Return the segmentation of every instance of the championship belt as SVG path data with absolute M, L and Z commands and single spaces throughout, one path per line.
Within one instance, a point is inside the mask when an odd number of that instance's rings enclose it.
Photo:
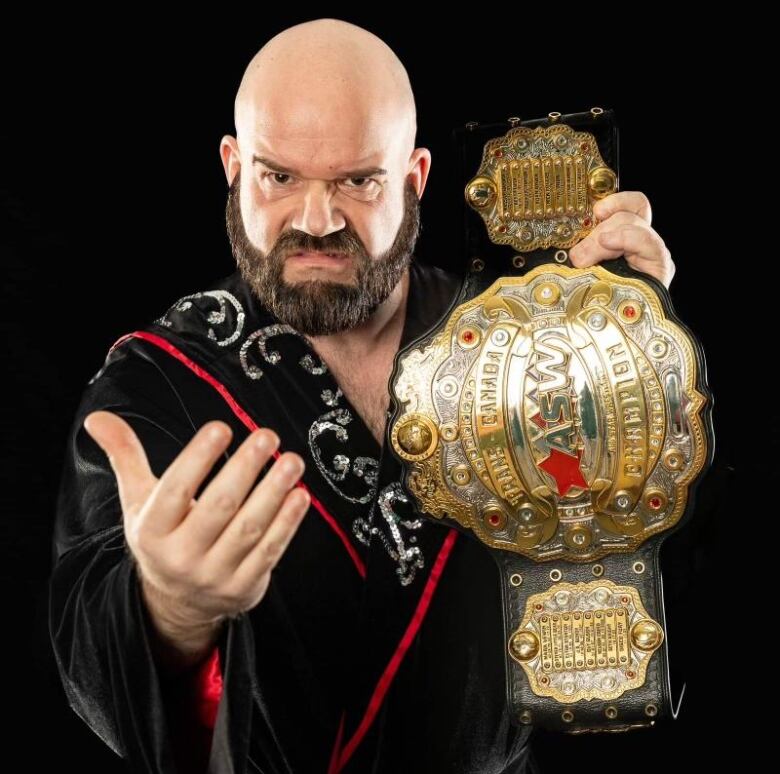
M 463 166 L 465 241 L 469 268 L 458 298 L 437 326 L 398 353 L 390 382 L 393 411 L 388 429 L 392 448 L 404 466 L 403 483 L 419 510 L 481 540 L 497 561 L 501 576 L 505 649 L 507 699 L 513 721 L 565 732 L 618 731 L 653 725 L 658 718 L 676 718 L 680 705 L 672 698 L 659 552 L 663 539 L 686 522 L 693 508 L 695 487 L 711 463 L 714 443 L 704 355 L 692 332 L 675 315 L 666 288 L 652 276 L 632 270 L 623 257 L 584 269 L 572 268 L 567 250 L 594 228 L 593 202 L 618 190 L 617 129 L 612 111 L 593 108 L 590 112 L 490 125 L 469 124 L 455 132 Z

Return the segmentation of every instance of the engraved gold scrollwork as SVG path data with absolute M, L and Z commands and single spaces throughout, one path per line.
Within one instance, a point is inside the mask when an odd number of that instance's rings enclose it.
M 550 126 L 532 128 L 525 126 L 514 127 L 503 136 L 491 140 L 484 146 L 482 162 L 477 175 L 467 183 L 464 193 L 467 202 L 485 221 L 491 240 L 498 244 L 508 244 L 520 252 L 552 247 L 569 248 L 591 231 L 594 225 L 593 203 L 618 190 L 617 174 L 603 161 L 594 136 L 587 132 L 578 132 L 563 123 Z
M 547 263 L 520 277 L 501 277 L 482 293 L 457 307 L 441 330 L 426 343 L 403 353 L 392 388 L 399 408 L 391 432 L 392 449 L 411 467 L 408 482 L 421 510 L 458 521 L 491 547 L 513 551 L 541 562 L 557 558 L 588 563 L 614 551 L 630 552 L 651 536 L 676 524 L 685 509 L 688 486 L 704 465 L 706 453 L 702 411 L 706 399 L 697 389 L 696 357 L 688 333 L 665 315 L 659 299 L 645 282 L 612 274 L 600 265 L 582 269 Z
M 590 699 L 610 700 L 644 684 L 649 659 L 662 643 L 664 636 L 662 627 L 648 615 L 637 589 L 631 586 L 621 586 L 605 579 L 584 583 L 556 583 L 544 592 L 528 597 L 523 620 L 510 636 L 507 644 L 510 656 L 523 667 L 533 693 L 567 703 Z

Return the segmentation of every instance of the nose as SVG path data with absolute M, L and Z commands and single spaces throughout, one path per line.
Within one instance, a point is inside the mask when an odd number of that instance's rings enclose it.
M 334 210 L 332 203 L 333 194 L 327 181 L 312 180 L 307 187 L 291 224 L 293 228 L 315 236 L 321 237 L 333 232 L 342 230 L 345 226 L 345 222 L 338 210 Z

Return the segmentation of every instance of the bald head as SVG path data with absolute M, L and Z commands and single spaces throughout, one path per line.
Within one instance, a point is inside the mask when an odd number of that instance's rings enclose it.
M 268 41 L 252 59 L 243 76 L 235 101 L 236 138 L 243 154 L 251 151 L 258 138 L 283 139 L 290 143 L 302 142 L 301 150 L 313 154 L 317 151 L 317 142 L 337 143 L 353 156 L 373 153 L 379 145 L 391 154 L 408 159 L 414 148 L 416 133 L 416 113 L 414 97 L 406 70 L 394 52 L 377 36 L 358 26 L 337 19 L 325 18 L 299 24 L 284 30 Z

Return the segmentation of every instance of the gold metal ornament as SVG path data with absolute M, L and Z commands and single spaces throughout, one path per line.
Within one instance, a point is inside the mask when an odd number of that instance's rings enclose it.
M 579 132 L 564 124 L 555 124 L 545 127 L 514 126 L 504 136 L 493 139 L 485 145 L 482 162 L 478 173 L 465 187 L 465 198 L 469 205 L 483 217 L 491 240 L 497 244 L 508 244 L 521 253 L 551 247 L 567 248 L 573 245 L 590 232 L 594 226 L 593 203 L 616 191 L 618 187 L 617 175 L 603 160 L 594 136 L 587 132 Z
M 705 432 L 700 414 L 706 398 L 696 390 L 696 357 L 687 333 L 664 313 L 663 307 L 650 286 L 640 280 L 614 275 L 598 264 L 583 270 L 547 263 L 520 277 L 500 277 L 487 290 L 454 309 L 443 328 L 428 343 L 406 353 L 395 380 L 395 393 L 404 397 L 390 436 L 394 450 L 411 464 L 410 488 L 422 510 L 435 517 L 451 517 L 491 547 L 515 552 L 537 561 L 592 562 L 612 552 L 631 552 L 650 537 L 675 525 L 685 510 L 688 486 L 702 468 L 705 458 Z M 485 509 L 502 512 L 500 522 L 485 520 Z M 660 340 L 666 351 L 661 360 L 647 350 L 657 353 Z
M 398 453 L 405 459 L 412 461 L 423 460 L 431 456 L 436 448 L 439 436 L 438 426 L 427 416 L 419 413 L 413 413 L 405 416 L 403 421 L 397 423 L 394 427 L 392 433 L 392 442 Z
M 532 691 L 540 696 L 552 697 L 565 704 L 588 699 L 612 700 L 644 683 L 649 658 L 663 641 L 663 630 L 646 612 L 636 587 L 618 585 L 606 579 L 579 584 L 559 583 L 542 592 L 528 597 L 524 618 L 509 640 L 509 654 L 525 669 Z

